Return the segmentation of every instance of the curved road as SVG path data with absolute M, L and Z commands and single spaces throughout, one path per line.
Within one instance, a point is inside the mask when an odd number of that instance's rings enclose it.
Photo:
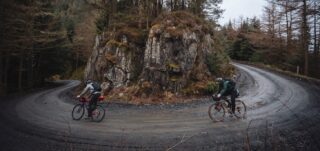
M 320 102 L 320 87 L 312 82 L 302 81 L 286 76 L 273 73 L 253 67 L 239 64 L 235 64 L 239 72 L 237 79 L 241 94 L 240 99 L 245 101 L 248 107 L 247 119 L 239 120 L 228 117 L 225 122 L 213 123 L 207 115 L 208 106 L 212 103 L 208 99 L 204 99 L 198 103 L 180 105 L 146 106 L 138 106 L 110 104 L 106 109 L 106 118 L 100 123 L 95 123 L 83 120 L 79 121 L 73 121 L 70 114 L 75 103 L 67 97 L 67 93 L 80 83 L 76 81 L 65 81 L 63 86 L 39 92 L 22 97 L 10 98 L 3 98 L 0 103 L 1 107 L 0 116 L 0 138 L 1 150 L 37 150 L 41 151 L 46 150 L 320 150 Z

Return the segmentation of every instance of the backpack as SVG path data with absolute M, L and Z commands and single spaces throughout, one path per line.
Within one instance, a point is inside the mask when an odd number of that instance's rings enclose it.
M 93 82 L 92 85 L 94 89 L 94 91 L 101 91 L 102 89 L 100 84 L 96 82 Z
M 236 85 L 236 82 L 232 81 L 234 80 L 229 79 L 225 79 L 223 80 L 228 81 L 228 83 L 231 87 L 231 89 L 235 89 Z

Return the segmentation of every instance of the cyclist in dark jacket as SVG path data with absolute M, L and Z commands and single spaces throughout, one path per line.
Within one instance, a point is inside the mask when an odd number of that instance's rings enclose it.
M 231 107 L 232 113 L 235 113 L 235 98 L 239 95 L 239 91 L 235 88 L 236 84 L 233 80 L 229 79 L 227 79 L 217 78 L 216 81 L 219 82 L 219 90 L 217 96 L 220 100 L 221 97 L 231 96 Z
M 82 92 L 77 96 L 79 98 L 85 94 L 89 91 L 90 93 L 90 99 L 91 97 L 89 104 L 88 114 L 88 118 L 91 118 L 92 117 L 92 113 L 96 108 L 98 100 L 101 94 L 101 89 L 100 85 L 99 85 L 91 80 L 88 80 L 85 82 L 86 86 Z

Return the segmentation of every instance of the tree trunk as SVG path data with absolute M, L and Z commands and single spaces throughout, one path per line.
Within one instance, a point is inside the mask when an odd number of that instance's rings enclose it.
M 4 93 L 3 90 L 4 90 L 3 83 L 3 76 L 4 72 L 3 67 L 3 60 L 4 56 L 3 52 L 0 52 L 0 95 Z
M 10 56 L 7 54 L 6 58 L 5 56 L 4 71 L 3 69 L 4 73 L 3 80 L 3 85 L 4 89 L 6 92 L 4 93 L 7 93 L 8 87 L 8 73 L 10 62 Z
M 287 39 L 286 50 L 287 53 L 291 54 L 289 48 L 290 50 L 291 44 L 291 29 L 289 29 L 289 19 L 288 12 L 289 14 L 288 4 L 288 0 L 286 0 L 285 8 L 285 12 L 286 26 Z
M 19 92 L 22 92 L 22 82 L 23 68 L 23 56 L 21 53 L 19 62 L 18 77 L 18 88 Z
M 4 25 L 5 21 L 4 23 L 5 18 L 4 16 L 5 12 L 4 9 L 3 5 L 4 7 L 4 2 L 2 1 L 0 1 L 0 95 L 5 93 L 4 90 L 5 92 L 4 83 L 4 61 L 7 56 L 4 55 L 6 55 L 3 49 L 5 48 L 3 48 L 4 34 Z
M 113 14 L 117 12 L 117 0 L 112 0 L 112 12 Z
M 319 54 L 320 50 L 320 22 L 318 25 L 318 28 L 319 26 L 318 31 L 319 31 L 318 40 L 317 50 L 318 54 L 316 55 L 319 55 L 320 53 Z M 319 11 L 320 11 L 320 10 L 319 9 Z
M 185 0 L 182 0 L 181 5 L 181 9 L 184 10 L 185 10 Z
M 156 3 L 156 10 L 154 16 L 155 17 L 157 17 L 159 13 L 159 7 L 160 3 L 159 5 L 160 1 L 161 0 L 157 0 Z M 147 15 L 148 13 L 149 15 L 149 7 L 147 7 L 148 11 Z M 148 1 L 147 2 L 148 4 Z
M 282 42 L 282 37 L 281 24 L 279 22 L 278 27 L 278 36 L 280 37 L 278 37 L 280 40 L 280 46 Z M 279 18 L 281 21 L 281 16 Z
M 148 0 L 146 1 L 146 11 L 147 13 L 146 13 L 146 29 L 149 29 L 149 16 L 150 16 L 150 11 L 149 10 L 151 10 L 149 9 L 150 6 L 149 6 L 149 1 Z M 158 11 L 156 10 L 156 11 Z M 158 3 L 157 3 L 158 4 Z M 156 8 L 157 9 L 157 8 Z
M 308 31 L 307 14 L 307 1 L 305 0 L 303 0 L 302 15 L 302 32 L 301 30 L 302 36 L 302 48 L 304 52 L 304 73 L 307 77 L 309 74 L 309 62 L 308 41 L 309 41 L 308 38 Z
M 138 5 L 139 17 L 139 21 L 138 26 L 140 30 L 142 27 L 142 23 L 143 14 L 142 10 L 143 12 L 142 8 L 143 10 L 143 5 L 142 0 L 139 0 Z
M 314 48 L 313 51 L 315 52 L 313 52 L 316 59 L 318 49 L 317 48 L 318 43 L 317 38 L 317 19 L 316 6 L 316 2 L 314 2 L 314 12 L 313 16 L 314 20 L 314 26 L 313 24 L 314 28 L 313 26 L 314 32 L 314 41 L 313 39 L 314 44 Z

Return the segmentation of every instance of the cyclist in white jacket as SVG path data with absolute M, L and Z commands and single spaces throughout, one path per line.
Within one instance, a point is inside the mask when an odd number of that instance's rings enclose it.
M 82 92 L 77 96 L 79 98 L 85 94 L 89 91 L 90 93 L 90 99 L 88 113 L 88 118 L 91 118 L 92 116 L 92 111 L 94 111 L 95 110 L 97 105 L 98 99 L 100 97 L 101 93 L 101 88 L 99 84 L 95 82 L 92 81 L 92 80 L 88 80 L 85 82 L 86 86 Z

